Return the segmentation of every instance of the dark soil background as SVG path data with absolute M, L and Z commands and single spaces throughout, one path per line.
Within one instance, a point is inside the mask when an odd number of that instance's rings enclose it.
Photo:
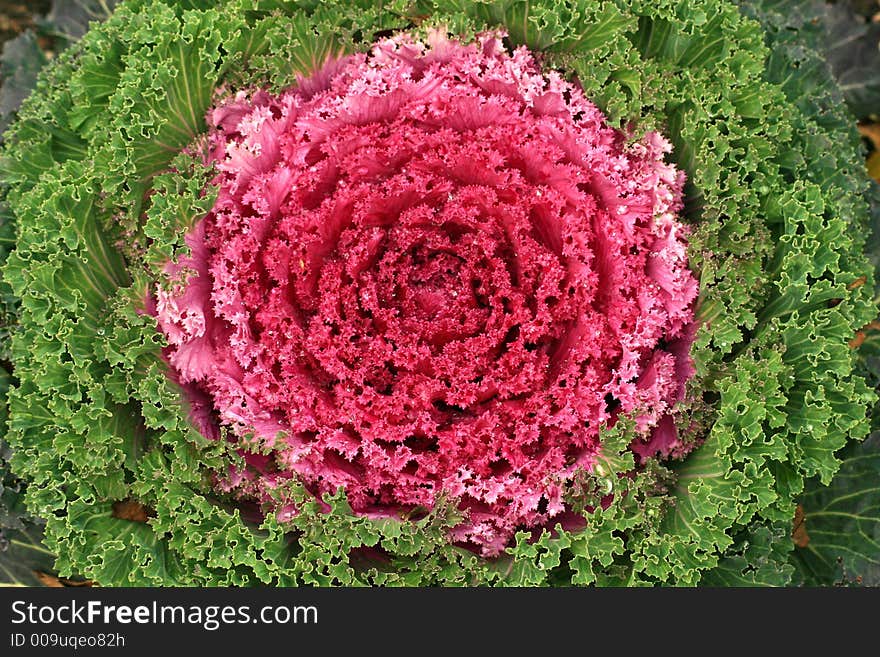
M 13 0 L 0 0 L 0 44 L 16 36 L 28 28 L 33 28 L 35 16 L 44 15 L 51 9 L 52 0 L 38 0 L 31 2 L 17 2 Z

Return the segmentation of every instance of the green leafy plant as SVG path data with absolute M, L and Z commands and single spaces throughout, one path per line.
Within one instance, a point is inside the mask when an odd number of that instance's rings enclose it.
M 825 62 L 800 38 L 812 32 L 769 1 L 739 5 L 721 0 L 548 0 L 541 2 L 291 2 L 260 0 L 227 2 L 125 2 L 47 68 L 7 135 L 0 171 L 15 230 L 15 248 L 8 256 L 3 274 L 18 305 L 10 353 L 16 380 L 9 393 L 11 465 L 26 482 L 29 510 L 46 520 L 45 541 L 62 576 L 81 575 L 105 585 L 349 585 L 788 584 L 805 563 L 812 583 L 829 580 L 836 556 L 816 540 L 814 557 L 792 556 L 791 529 L 798 499 L 804 499 L 809 527 L 835 504 L 826 488 L 842 465 L 837 451 L 867 435 L 874 395 L 857 369 L 849 340 L 875 316 L 872 268 L 863 254 L 868 212 L 858 138 Z M 679 433 L 695 447 L 678 459 L 633 458 L 634 417 L 603 429 L 600 455 L 567 502 L 584 517 L 585 527 L 521 530 L 501 555 L 488 558 L 448 538 L 464 512 L 451 498 L 407 517 L 374 517 L 353 511 L 343 488 L 319 501 L 295 478 L 278 491 L 298 512 L 282 519 L 229 496 L 215 485 L 215 475 L 242 459 L 229 441 L 208 439 L 192 424 L 188 399 L 172 380 L 161 350 L 167 343 L 144 304 L 168 262 L 187 256 L 184 236 L 212 206 L 211 170 L 191 147 L 209 130 L 205 114 L 230 89 L 288 89 L 339 53 L 365 52 L 382 35 L 440 29 L 465 41 L 496 28 L 538 55 L 542 67 L 576 80 L 616 127 L 639 136 L 655 129 L 672 140 L 674 164 L 688 175 L 682 221 L 690 227 L 688 261 L 700 285 L 693 359 L 696 371 L 676 414 Z M 122 501 L 136 501 L 145 511 L 140 519 L 115 512 Z M 865 566 L 866 560 L 845 561 L 847 578 Z

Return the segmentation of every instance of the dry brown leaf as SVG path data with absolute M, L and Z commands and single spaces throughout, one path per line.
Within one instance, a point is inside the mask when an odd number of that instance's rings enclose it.
M 52 574 L 39 571 L 33 571 L 35 575 L 44 586 L 52 588 L 73 587 L 93 587 L 97 585 L 89 580 L 73 580 L 57 576 Z
M 858 125 L 858 129 L 861 135 L 867 138 L 873 144 L 874 152 L 867 158 L 867 166 L 869 174 L 874 180 L 880 182 L 880 123 L 868 123 Z
M 862 345 L 867 338 L 869 334 L 876 331 L 880 331 L 880 320 L 874 320 L 856 333 L 856 335 L 849 343 L 850 349 L 857 349 Z
M 806 519 L 804 510 L 802 505 L 798 504 L 796 510 L 793 525 L 792 538 L 796 546 L 800 548 L 806 547 L 809 543 L 810 539 L 806 529 Z
M 867 166 L 869 175 L 880 184 L 880 149 L 871 154 L 867 161 Z
M 65 587 L 97 587 L 98 585 L 94 582 L 90 580 L 72 580 L 65 578 L 60 578 L 60 580 Z
M 34 573 L 43 586 L 53 588 L 62 588 L 66 585 L 62 583 L 60 578 L 54 575 L 38 571 L 34 571 Z
M 880 150 L 880 123 L 867 123 L 858 125 L 858 130 L 862 135 L 870 140 L 876 150 Z
M 112 516 L 116 518 L 136 522 L 146 523 L 149 518 L 156 515 L 154 510 L 133 500 L 123 500 L 112 503 Z

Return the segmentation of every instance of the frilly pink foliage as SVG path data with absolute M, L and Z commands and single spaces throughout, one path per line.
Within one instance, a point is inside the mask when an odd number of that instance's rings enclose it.
M 507 55 L 497 33 L 467 45 L 434 35 L 426 45 L 403 36 L 378 43 L 370 53 L 346 57 L 277 97 L 264 92 L 241 94 L 213 111 L 211 145 L 219 194 L 215 206 L 187 235 L 192 254 L 167 267 L 168 276 L 186 279 L 157 291 L 157 311 L 175 377 L 189 390 L 195 421 L 206 436 L 219 437 L 218 423 L 229 427 L 249 465 L 224 479 L 223 487 L 267 503 L 278 483 L 295 476 L 317 494 L 343 487 L 356 513 L 387 515 L 433 505 L 442 492 L 468 513 L 452 538 L 474 544 L 488 557 L 503 549 L 517 528 L 534 527 L 565 515 L 564 488 L 578 469 L 591 470 L 600 446 L 600 428 L 633 411 L 640 437 L 632 447 L 642 457 L 673 452 L 680 444 L 669 412 L 693 371 L 688 354 L 697 284 L 686 265 L 685 230 L 675 217 L 681 206 L 682 174 L 663 160 L 671 145 L 655 132 L 631 144 L 577 88 L 554 72 L 543 74 L 526 48 Z

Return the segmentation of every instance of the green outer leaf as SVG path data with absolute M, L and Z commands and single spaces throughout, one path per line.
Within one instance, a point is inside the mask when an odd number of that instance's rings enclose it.
M 804 547 L 796 549 L 793 558 L 808 585 L 828 585 L 841 582 L 853 582 L 868 586 L 880 586 L 880 434 L 876 434 L 861 444 L 852 445 L 842 452 L 843 465 L 829 487 L 814 481 L 808 483 L 805 493 L 799 499 L 805 513 L 805 527 L 810 542 Z
M 727 552 L 716 568 L 706 573 L 700 583 L 709 586 L 742 587 L 776 587 L 789 585 L 795 567 L 788 563 L 789 553 L 791 549 L 790 528 L 785 524 L 778 526 L 758 525 L 746 531 Z
M 52 571 L 55 556 L 41 544 L 42 532 L 38 527 L 29 526 L 18 530 L 7 530 L 0 532 L 0 587 L 15 586 L 43 586 L 36 574 L 38 572 L 48 573 Z
M 823 23 L 828 40 L 822 50 L 830 63 L 851 111 L 859 118 L 880 115 L 880 25 L 866 21 L 843 4 L 828 5 L 828 16 Z

